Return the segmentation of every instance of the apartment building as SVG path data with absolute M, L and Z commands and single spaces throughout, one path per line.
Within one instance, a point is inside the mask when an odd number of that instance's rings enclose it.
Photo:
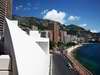
M 59 27 L 60 24 L 56 22 L 52 22 L 54 23 L 50 23 L 48 26 L 49 34 L 50 41 L 52 41 L 57 44 L 60 40 L 60 25 Z
M 4 34 L 3 33 L 3 29 L 5 22 L 5 16 L 10 19 L 11 19 L 12 11 L 12 6 L 11 8 L 12 4 L 12 0 L 0 0 L 0 35 Z
M 63 43 L 67 43 L 65 42 L 67 38 L 67 31 L 61 30 L 60 31 L 60 41 Z
M 3 27 L 5 20 L 5 2 L 6 1 L 2 0 L 0 2 L 0 35 L 4 34 L 3 33 Z
M 5 16 L 10 19 L 12 19 L 12 0 L 2 0 L 5 1 Z

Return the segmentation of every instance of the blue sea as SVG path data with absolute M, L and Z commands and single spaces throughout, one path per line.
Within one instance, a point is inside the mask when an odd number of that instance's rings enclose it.
M 92 75 L 100 75 L 100 44 L 95 43 L 92 43 L 88 44 L 84 44 L 82 47 L 78 48 L 74 54 L 76 59 L 84 66 L 94 74 Z

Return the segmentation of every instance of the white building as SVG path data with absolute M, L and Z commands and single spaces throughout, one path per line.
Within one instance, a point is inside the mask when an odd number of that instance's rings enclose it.
M 78 41 L 78 37 L 74 35 L 67 34 L 66 38 L 65 39 L 65 43 L 73 42 L 77 42 Z
M 14 72 L 13 74 L 9 73 L 9 71 L 6 72 L 6 71 L 3 73 L 0 72 L 0 75 L 18 75 L 16 74 L 14 74 L 18 72 L 18 74 L 19 75 L 49 75 L 49 68 L 50 62 L 49 47 L 49 39 L 47 38 L 41 38 L 39 32 L 37 31 L 30 31 L 30 35 L 26 35 L 28 34 L 26 33 L 17 26 L 18 25 L 18 21 L 13 21 L 6 19 L 7 21 L 7 25 L 9 26 L 5 26 L 4 34 L 5 40 L 4 44 L 6 49 L 8 49 L 11 55 L 10 54 L 10 59 L 8 55 L 7 58 L 8 58 L 7 60 L 9 59 L 11 63 L 12 61 L 12 72 Z M 7 63 L 9 64 L 9 61 L 6 61 L 8 62 L 4 62 Z M 0 62 L 1 65 L 2 63 L 3 62 Z M 8 65 L 5 66 L 8 67 Z M 11 43 L 12 41 L 12 45 Z M 1 61 L 1 58 L 0 60 Z

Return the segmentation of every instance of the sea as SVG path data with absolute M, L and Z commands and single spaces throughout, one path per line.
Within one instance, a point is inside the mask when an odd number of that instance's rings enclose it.
M 100 75 L 100 43 L 90 43 L 86 44 L 83 44 L 83 46 L 79 48 L 76 50 L 75 49 L 74 55 L 77 60 L 85 67 L 90 71 L 94 74 L 92 75 Z

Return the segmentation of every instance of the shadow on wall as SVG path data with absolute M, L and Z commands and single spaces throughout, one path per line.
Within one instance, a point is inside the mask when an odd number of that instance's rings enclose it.
M 11 36 L 7 22 L 5 22 L 4 29 L 4 52 L 5 54 L 9 54 L 10 56 L 11 61 L 10 66 L 10 70 L 11 70 L 9 75 L 18 75 L 18 73 L 16 61 L 14 50 Z

